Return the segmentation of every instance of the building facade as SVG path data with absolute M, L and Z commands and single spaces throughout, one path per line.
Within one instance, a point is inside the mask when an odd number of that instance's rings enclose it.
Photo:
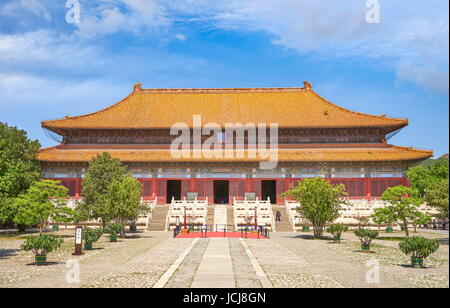
M 365 114 L 348 110 L 325 100 L 314 91 L 310 83 L 305 82 L 304 87 L 292 88 L 204 89 L 142 89 L 140 84 L 136 84 L 133 91 L 121 101 L 105 109 L 90 114 L 42 122 L 42 127 L 61 137 L 61 145 L 40 150 L 39 156 L 43 169 L 43 178 L 60 180 L 68 189 L 72 197 L 80 197 L 82 193 L 82 182 L 90 160 L 103 152 L 107 152 L 127 165 L 128 169 L 142 184 L 142 194 L 144 198 L 157 198 L 160 203 L 170 202 L 172 198 L 179 199 L 194 193 L 200 198 L 206 198 L 217 203 L 230 203 L 233 198 L 244 198 L 246 193 L 253 193 L 259 198 L 265 199 L 269 197 L 273 203 L 283 203 L 278 195 L 303 178 L 320 177 L 335 183 L 344 183 L 351 198 L 378 198 L 388 186 L 408 185 L 405 172 L 408 167 L 432 156 L 432 152 L 387 144 L 387 140 L 408 124 L 408 120 Z M 256 144 L 249 134 L 245 134 L 238 140 L 237 135 L 232 135 L 242 147 L 243 156 L 214 155 L 210 157 L 190 155 L 175 157 L 170 147 L 179 135 L 170 132 L 175 123 L 180 123 L 189 131 L 190 154 L 198 147 L 214 137 L 214 146 L 225 148 L 230 135 L 225 135 L 226 124 L 274 123 L 278 126 L 277 166 L 271 169 L 263 169 L 260 164 L 265 158 L 251 156 L 251 151 L 262 144 Z M 202 124 L 214 123 L 214 130 L 196 139 L 195 134 L 198 124 L 196 120 L 200 115 Z M 257 131 L 258 141 L 263 132 Z M 270 137 L 264 141 L 268 148 Z

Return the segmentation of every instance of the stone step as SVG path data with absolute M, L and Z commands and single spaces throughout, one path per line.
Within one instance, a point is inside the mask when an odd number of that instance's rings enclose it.
M 275 231 L 278 232 L 293 232 L 292 226 L 287 213 L 286 208 L 285 206 L 273 205 L 272 206 L 275 223 Z M 280 210 L 281 216 L 281 221 L 276 221 L 276 212 Z
M 234 210 L 233 206 L 229 205 L 227 208 L 227 225 L 233 225 L 234 227 Z
M 209 225 L 213 225 L 214 223 L 214 207 L 213 205 L 209 205 L 208 208 L 207 213 L 206 224 Z
M 148 231 L 164 231 L 166 223 L 167 216 L 169 209 L 169 205 L 156 205 L 152 218 L 152 219 L 148 227 Z

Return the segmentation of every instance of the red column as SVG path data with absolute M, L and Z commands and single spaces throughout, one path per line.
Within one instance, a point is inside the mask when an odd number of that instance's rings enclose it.
M 198 191 L 197 187 L 197 183 L 196 179 L 191 179 L 190 182 L 190 192 L 196 192 Z
M 81 183 L 82 179 L 81 178 L 77 178 L 76 181 L 76 192 L 75 194 L 76 198 L 82 197 L 81 196 L 82 188 Z
M 291 182 L 291 179 L 285 179 L 284 186 L 284 191 L 285 191 L 289 190 Z
M 246 185 L 245 192 L 252 192 L 252 180 L 250 179 L 246 179 Z
M 153 198 L 157 196 L 157 179 L 152 179 L 151 184 L 151 197 Z
M 371 197 L 372 193 L 371 195 L 371 182 L 369 177 L 366 177 L 364 180 L 364 190 L 366 198 L 370 201 Z

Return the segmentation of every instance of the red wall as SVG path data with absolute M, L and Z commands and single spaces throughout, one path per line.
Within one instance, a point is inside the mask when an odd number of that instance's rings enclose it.
M 333 178 L 328 180 L 334 184 L 341 183 L 345 185 L 350 198 L 359 198 L 366 197 L 370 194 L 371 197 L 380 197 L 386 188 L 399 185 L 409 185 L 407 178 Z M 199 200 L 208 197 L 209 200 L 213 200 L 213 181 L 218 179 L 177 179 L 182 181 L 181 190 L 182 197 L 187 195 L 187 192 L 198 192 Z M 243 198 L 245 192 L 256 192 L 258 197 L 261 198 L 261 183 L 262 179 L 228 179 L 229 183 L 229 196 L 230 201 L 235 197 L 238 199 Z M 167 179 L 138 179 L 142 184 L 142 197 L 152 199 L 158 196 L 158 202 L 164 203 L 167 189 Z M 69 189 L 69 193 L 71 197 L 81 196 L 82 186 L 82 180 L 79 178 L 52 178 L 52 180 L 59 180 L 63 185 Z M 266 180 L 276 180 L 277 195 L 288 189 L 291 185 L 295 185 L 300 179 L 289 178 L 291 179 L 263 179 Z M 283 199 L 278 197 L 277 202 L 282 203 Z

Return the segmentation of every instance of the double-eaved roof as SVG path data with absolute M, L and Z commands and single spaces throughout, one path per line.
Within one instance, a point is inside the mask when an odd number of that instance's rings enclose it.
M 267 123 L 277 123 L 280 128 L 308 129 L 343 128 L 382 128 L 384 133 L 392 132 L 409 124 L 407 120 L 359 113 L 338 106 L 326 100 L 313 91 L 310 83 L 305 82 L 303 88 L 199 89 L 141 89 L 141 84 L 136 84 L 133 92 L 119 102 L 105 109 L 89 114 L 42 122 L 43 127 L 63 135 L 70 130 L 137 130 L 168 129 L 176 123 L 184 123 L 193 128 L 193 115 L 200 115 L 202 124 L 216 123 L 224 127 L 226 123 Z M 432 151 L 428 151 L 390 145 L 385 143 L 369 144 L 343 144 L 322 144 L 280 145 L 278 152 L 278 162 L 372 162 L 395 161 L 417 162 L 432 156 Z M 265 160 L 248 156 L 246 151 L 243 158 L 230 158 L 226 155 L 209 159 L 192 157 L 173 159 L 168 146 L 139 144 L 131 145 L 108 144 L 100 145 L 78 144 L 62 144 L 55 147 L 39 150 L 39 160 L 43 162 L 72 162 L 76 163 L 87 162 L 102 152 L 107 152 L 124 162 L 153 162 L 157 163 L 170 162 L 256 162 Z
M 159 147 L 140 145 L 62 145 L 54 147 L 42 149 L 39 154 L 39 160 L 43 162 L 78 162 L 76 163 L 88 162 L 96 156 L 104 152 L 108 152 L 114 157 L 124 162 L 134 162 L 138 163 L 151 162 L 155 163 L 182 162 L 186 163 L 197 162 L 258 162 L 269 160 L 258 155 L 251 157 L 246 149 L 244 153 L 244 158 L 232 157 L 227 157 L 224 150 L 221 157 L 218 156 L 209 158 L 202 157 L 198 158 L 191 154 L 185 158 L 181 157 L 175 159 L 171 154 L 169 147 Z M 310 146 L 307 145 L 295 147 L 280 147 L 277 152 L 278 154 L 277 160 L 280 162 L 372 162 L 395 161 L 404 161 L 415 162 L 428 158 L 432 155 L 432 151 L 421 150 L 384 144 L 353 144 L 335 145 L 323 144 L 321 145 L 315 144 Z
M 169 128 L 174 124 L 181 122 L 193 127 L 193 115 L 201 115 L 202 123 L 217 123 L 223 127 L 225 123 L 277 123 L 280 128 L 359 128 L 378 127 L 393 131 L 407 125 L 408 120 L 366 114 L 352 111 L 338 106 L 324 99 L 311 89 L 310 84 L 306 83 L 304 88 L 270 88 L 228 89 L 141 89 L 140 85 L 135 87 L 134 91 L 121 101 L 105 109 L 89 114 L 61 119 L 41 122 L 43 127 L 58 133 L 71 129 L 146 129 Z

